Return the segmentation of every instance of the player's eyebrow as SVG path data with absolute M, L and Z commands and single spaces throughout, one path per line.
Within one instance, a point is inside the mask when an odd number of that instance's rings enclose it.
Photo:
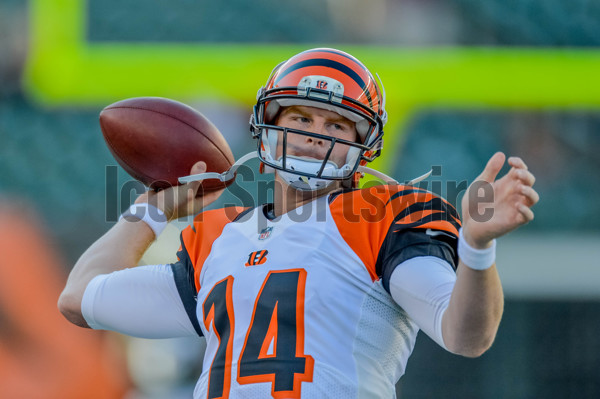
M 311 118 L 314 116 L 304 111 L 299 107 L 293 105 L 283 110 L 281 115 L 296 114 L 304 117 Z M 327 117 L 327 120 L 331 123 L 341 123 L 346 124 L 350 127 L 354 125 L 354 123 L 348 119 L 336 113 L 335 116 Z
M 333 123 L 342 123 L 347 124 L 350 126 L 354 125 L 354 122 L 353 122 L 346 118 L 340 115 L 335 114 L 337 115 L 336 116 L 331 118 L 328 118 L 329 121 Z
M 302 111 L 298 106 L 292 106 L 285 108 L 282 112 L 282 116 L 290 114 L 297 114 L 305 117 L 309 117 L 312 115 L 310 115 L 306 112 Z

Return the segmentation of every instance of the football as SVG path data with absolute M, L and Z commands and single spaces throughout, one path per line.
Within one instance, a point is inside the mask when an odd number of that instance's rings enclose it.
M 221 173 L 229 169 L 235 161 L 228 144 L 217 128 L 202 114 L 188 105 L 169 99 L 157 97 L 140 97 L 122 100 L 105 107 L 101 112 L 99 117 L 100 125 L 106 144 L 117 162 L 128 174 L 148 187 L 157 190 L 180 184 L 177 178 L 189 175 L 191 167 L 198 161 L 204 161 L 207 165 L 207 172 Z M 206 179 L 202 184 L 204 192 L 217 190 L 225 187 L 235 181 L 222 182 L 217 179 Z

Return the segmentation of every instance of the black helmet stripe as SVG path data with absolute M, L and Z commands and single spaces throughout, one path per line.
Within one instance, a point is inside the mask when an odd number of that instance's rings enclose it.
M 324 48 L 318 48 L 316 49 L 307 50 L 303 53 L 309 53 L 318 52 L 325 53 L 334 54 L 338 56 L 341 56 L 349 60 L 350 60 L 362 68 L 366 70 L 368 69 L 358 60 L 349 54 L 337 50 Z
M 299 62 L 287 68 L 279 75 L 274 83 L 274 87 L 279 81 L 288 74 L 296 70 L 307 67 L 317 66 L 321 66 L 339 70 L 347 75 L 352 79 L 361 87 L 369 102 L 370 107 L 373 107 L 372 99 L 365 82 L 356 72 L 349 67 L 339 62 L 327 59 L 318 58 L 316 59 L 310 59 Z

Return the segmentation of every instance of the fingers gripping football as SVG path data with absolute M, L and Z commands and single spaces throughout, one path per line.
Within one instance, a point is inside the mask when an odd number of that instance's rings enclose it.
M 507 162 L 511 167 L 510 171 L 500 178 L 496 179 L 505 161 L 505 155 L 499 152 L 490 158 L 484 170 L 469 187 L 462 201 L 463 211 L 463 233 L 470 244 L 481 248 L 486 247 L 492 239 L 499 237 L 533 220 L 534 214 L 531 207 L 539 201 L 539 196 L 533 187 L 536 178 L 528 169 L 524 161 L 518 157 L 510 157 Z M 480 195 L 485 191 L 489 195 Z
M 217 190 L 203 191 L 202 181 L 195 181 L 186 184 L 175 186 L 159 191 L 148 191 L 136 199 L 135 203 L 142 203 L 147 202 L 157 207 L 163 211 L 169 221 L 175 219 L 197 214 L 206 206 L 218 199 L 224 189 Z M 198 174 L 206 172 L 207 167 L 205 162 L 199 161 L 192 166 L 189 174 Z

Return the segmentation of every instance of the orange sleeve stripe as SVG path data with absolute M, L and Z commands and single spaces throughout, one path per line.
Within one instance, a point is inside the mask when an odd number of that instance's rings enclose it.
M 213 242 L 221 235 L 223 230 L 227 224 L 231 222 L 242 212 L 248 208 L 238 207 L 231 207 L 229 208 L 223 208 L 207 211 L 200 214 L 194 219 L 193 228 L 189 225 L 182 233 L 182 238 L 194 268 L 194 280 L 197 292 L 200 288 L 199 279 L 203 264 L 211 251 Z
M 441 214 L 447 219 L 441 220 L 451 223 L 455 223 L 460 225 L 460 221 L 454 217 L 444 212 L 439 210 L 434 210 L 428 209 L 426 210 L 413 212 L 400 219 L 396 221 L 396 224 L 408 224 L 412 223 L 417 222 L 422 219 L 434 214 Z
M 180 252 L 184 246 L 190 258 L 190 259 L 194 259 L 199 251 L 199 244 L 196 240 L 196 232 L 192 228 L 192 226 L 188 226 L 181 233 L 183 245 L 180 246 Z

